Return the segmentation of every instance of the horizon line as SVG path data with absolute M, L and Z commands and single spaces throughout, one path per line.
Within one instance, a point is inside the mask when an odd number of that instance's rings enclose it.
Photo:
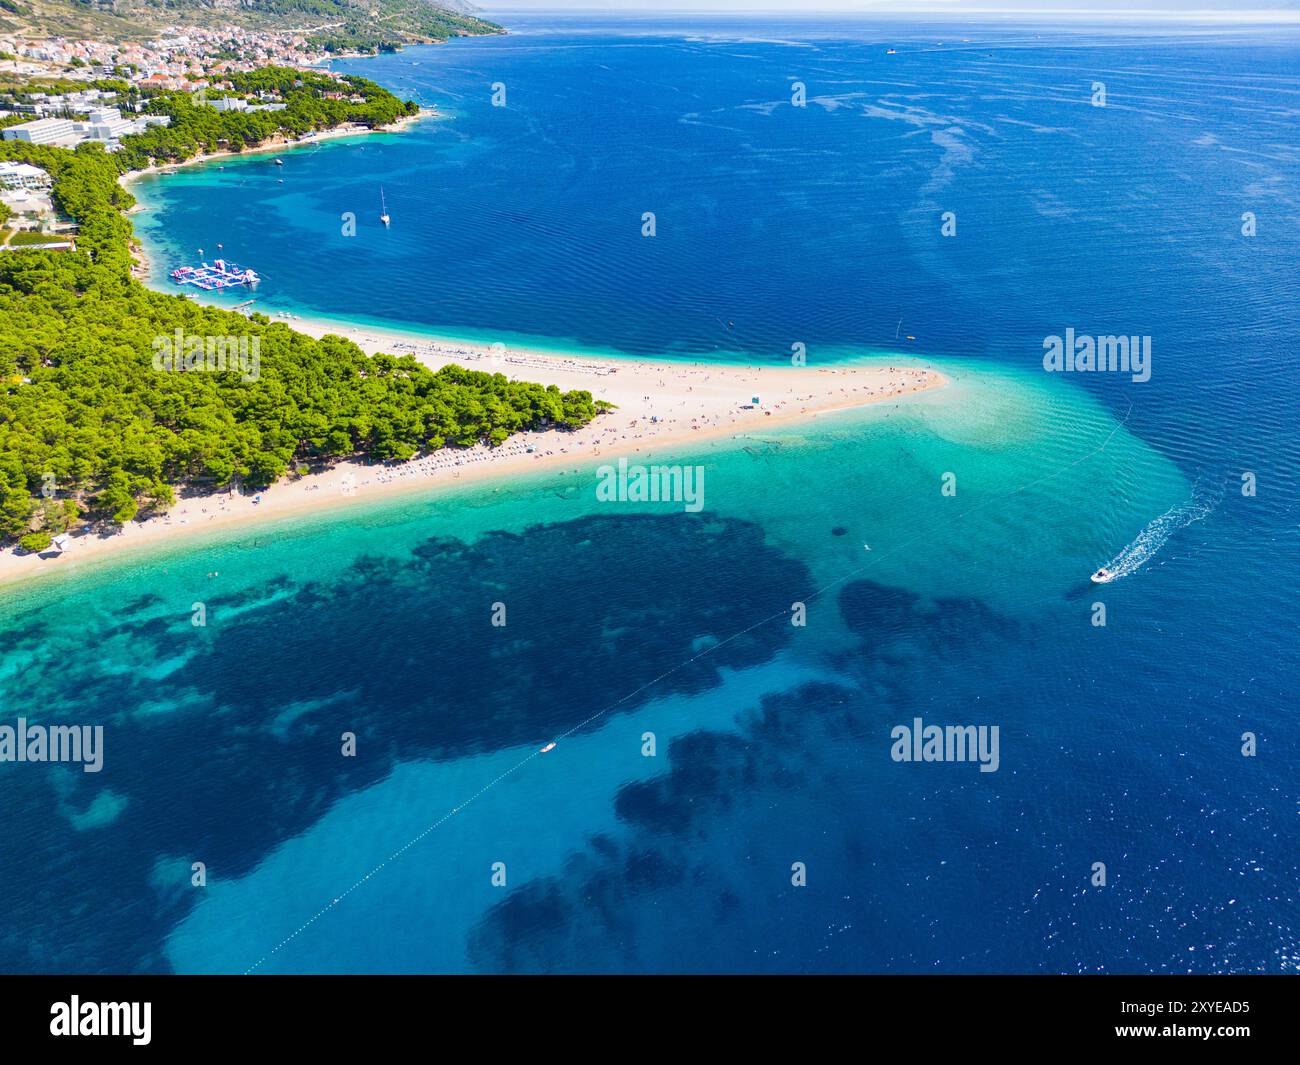
M 937 6 L 925 10 L 886 8 L 867 10 L 828 9 L 791 11 L 778 7 L 739 9 L 715 8 L 637 8 L 565 7 L 549 9 L 534 5 L 510 5 L 487 4 L 477 10 L 480 16 L 499 14 L 531 14 L 549 17 L 572 15 L 598 15 L 612 17 L 726 16 L 736 18 L 779 16 L 795 20 L 809 20 L 829 16 L 860 19 L 887 18 L 923 22 L 935 16 L 959 16 L 969 19 L 984 17 L 1013 18 L 1035 22 L 1065 19 L 1103 21 L 1126 21 L 1145 19 L 1155 22 L 1270 24 L 1300 24 L 1300 9 L 1243 9 L 1211 8 L 1189 11 L 1174 11 L 1142 8 L 1098 10 L 1080 8 L 1046 9 L 1027 9 L 996 7 L 981 8 Z

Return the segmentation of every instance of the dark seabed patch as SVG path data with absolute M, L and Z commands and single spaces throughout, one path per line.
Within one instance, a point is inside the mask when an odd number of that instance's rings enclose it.
M 1100 718 L 1086 691 L 1063 699 L 1048 719 L 1016 700 L 1033 663 L 1040 667 L 1059 622 L 1012 621 L 974 599 L 927 600 L 901 589 L 860 581 L 841 591 L 840 610 L 862 643 L 835 658 L 847 683 L 812 683 L 767 698 L 732 731 L 698 730 L 672 742 L 661 773 L 621 787 L 613 803 L 624 833 L 596 837 L 569 858 L 563 873 L 524 883 L 486 914 L 469 937 L 469 957 L 481 971 L 528 972 L 979 972 L 1186 971 L 1198 944 L 1215 943 L 1215 959 L 1193 959 L 1204 970 L 1227 963 L 1263 972 L 1268 961 L 1241 948 L 1278 907 L 1279 886 L 1228 859 L 1223 899 L 1188 898 L 1175 869 L 1185 864 L 1223 861 L 1194 829 L 1207 784 L 1190 769 L 1138 805 L 1130 798 L 1171 746 L 1195 750 L 1191 725 L 1153 745 L 1151 721 Z M 998 724 L 1003 758 L 999 771 L 983 775 L 974 764 L 903 764 L 890 759 L 890 728 L 916 715 L 933 724 Z M 1259 807 L 1259 825 L 1220 823 L 1215 841 L 1233 854 L 1260 830 L 1288 834 L 1275 810 Z M 1111 887 L 1095 891 L 1087 879 L 1095 860 L 1108 862 Z M 1152 821 L 1171 829 L 1158 847 L 1137 846 Z M 1294 941 L 1295 929 L 1269 923 L 1279 943 Z M 806 868 L 807 887 L 791 884 L 796 861 Z M 1170 914 L 1178 915 L 1184 931 L 1169 936 Z
M 303 832 L 341 797 L 382 780 L 399 760 L 452 758 L 546 740 L 604 711 L 626 713 L 650 697 L 706 691 L 718 682 L 720 668 L 745 668 L 769 660 L 790 639 L 790 626 L 767 624 L 736 638 L 757 619 L 778 612 L 809 580 L 804 566 L 765 544 L 761 530 L 748 523 L 681 514 L 595 517 L 464 541 L 430 537 L 404 559 L 362 558 L 330 583 L 276 579 L 206 602 L 207 626 L 193 627 L 189 597 L 150 617 L 145 608 L 168 606 L 144 594 L 127 604 L 128 618 L 87 618 L 83 630 L 51 645 L 39 617 L 4 634 L 9 644 L 38 656 L 37 666 L 8 679 L 5 702 L 48 720 L 105 723 L 105 766 L 97 775 L 62 766 L 0 766 L 12 809 L 66 812 L 64 816 L 5 819 L 0 891 L 10 903 L 0 960 L 6 971 L 164 969 L 159 944 L 190 904 L 189 863 L 202 859 L 212 878 L 231 879 L 246 874 L 276 845 Z M 632 865 L 641 882 L 660 881 L 650 851 Z M 342 733 L 357 736 L 357 758 L 340 757 Z M 94 809 L 102 816 L 76 831 L 70 817 Z M 505 605 L 505 627 L 490 624 L 496 602 Z M 701 641 L 715 648 L 691 662 Z

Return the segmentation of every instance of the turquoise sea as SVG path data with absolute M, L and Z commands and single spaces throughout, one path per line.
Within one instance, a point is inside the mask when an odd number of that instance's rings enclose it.
M 258 307 L 565 350 L 781 364 L 802 341 L 811 365 L 901 353 L 951 375 L 948 389 L 772 432 L 701 443 L 679 457 L 705 469 L 705 507 L 597 502 L 594 467 L 351 506 L 124 558 L 0 592 L 4 716 L 105 725 L 103 772 L 0 763 L 13 814 L 2 827 L 0 964 L 6 971 L 505 972 L 1289 972 L 1297 969 L 1296 680 L 1296 267 L 1300 257 L 1300 39 L 1274 27 L 1231 30 L 537 17 L 507 20 L 512 33 L 339 64 L 441 111 L 411 130 L 197 167 L 132 186 L 150 210 L 134 218 L 158 270 L 216 249 L 264 274 Z M 915 721 L 999 726 L 1000 766 L 892 761 L 891 729 Z M 1043 340 L 1065 332 L 1151 336 L 1152 375 L 1044 373 Z M 1100 588 L 1087 575 L 1114 558 L 1124 577 Z M 379 188 L 395 222 L 378 225 Z

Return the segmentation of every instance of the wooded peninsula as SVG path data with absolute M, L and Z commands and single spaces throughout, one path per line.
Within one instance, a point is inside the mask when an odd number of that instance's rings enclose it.
M 123 137 L 120 152 L 87 142 L 71 150 L 10 140 L 0 141 L 0 159 L 24 162 L 49 171 L 57 211 L 78 225 L 75 251 L 8 250 L 0 257 L 0 537 L 36 552 L 49 546 L 52 537 L 80 524 L 118 525 L 171 505 L 180 486 L 264 488 L 280 478 L 351 457 L 374 462 L 401 461 L 439 448 L 497 445 L 519 430 L 582 427 L 607 406 L 581 390 L 567 391 L 449 365 L 435 372 L 410 356 L 370 355 L 342 337 L 311 338 L 257 313 L 245 315 L 150 290 L 131 276 L 131 225 L 124 213 L 135 201 L 118 178 L 149 165 L 183 162 L 204 153 L 249 150 L 276 136 L 298 137 L 351 123 L 370 128 L 386 126 L 418 110 L 369 80 L 272 67 L 230 76 L 233 94 L 283 101 L 283 111 L 221 111 L 178 91 L 149 93 L 114 82 L 123 107 L 170 116 L 170 124 Z M 157 338 L 179 334 L 254 340 L 260 363 L 254 381 L 238 369 L 186 371 L 182 364 L 156 369 Z

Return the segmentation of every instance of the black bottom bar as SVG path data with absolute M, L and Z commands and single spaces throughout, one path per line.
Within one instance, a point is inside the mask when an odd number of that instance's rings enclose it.
M 410 1045 L 417 1039 L 431 1049 L 478 1044 L 486 1052 L 518 1042 L 599 1052 L 660 1043 L 663 1054 L 675 1057 L 692 1042 L 723 1039 L 745 1044 L 773 1039 L 802 1041 L 810 1051 L 830 1037 L 851 1037 L 862 1049 L 910 1046 L 915 1050 L 1033 1050 L 1154 1045 L 1183 1052 L 1197 1043 L 1223 1052 L 1246 1043 L 1256 1050 L 1295 1038 L 1295 983 L 1283 977 L 998 977 L 876 976 L 840 978 L 607 977 L 234 977 L 26 976 L 1 979 L 0 1012 L 6 1056 L 21 1048 L 46 1051 L 64 1046 L 95 1053 L 111 1042 L 133 1050 L 237 1050 L 261 1047 L 342 1052 Z

